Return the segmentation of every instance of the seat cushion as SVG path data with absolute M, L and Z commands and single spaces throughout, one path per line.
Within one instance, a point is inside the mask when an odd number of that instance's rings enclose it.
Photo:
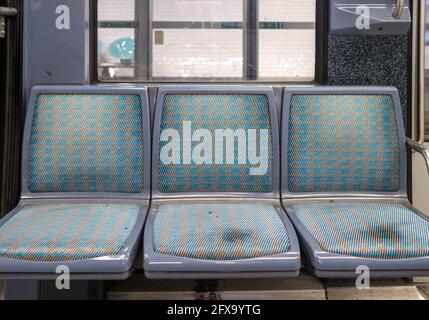
M 286 253 L 290 250 L 290 243 L 287 231 L 276 209 L 271 204 L 249 203 L 188 203 L 186 204 L 165 204 L 159 206 L 156 216 L 154 228 L 154 252 L 161 254 L 203 260 L 239 260 L 270 256 Z
M 161 134 L 159 145 L 158 183 L 160 192 L 165 193 L 203 193 L 226 192 L 269 193 L 273 191 L 273 171 L 274 165 L 273 142 L 270 114 L 270 107 L 268 97 L 262 94 L 167 94 L 163 102 L 162 117 L 160 130 Z M 198 131 L 206 134 L 203 140 L 198 139 Z M 175 132 L 182 141 L 172 140 L 174 135 L 171 131 Z M 189 130 L 193 132 L 189 135 L 184 132 Z M 190 126 L 185 130 L 185 122 Z M 201 158 L 198 162 L 195 158 Z
M 362 258 L 379 259 L 407 259 L 425 257 L 429 256 L 429 222 L 402 204 L 398 203 L 360 202 L 324 202 L 320 203 L 297 204 L 292 206 L 293 212 L 325 252 Z
M 114 255 L 118 254 L 124 246 L 136 221 L 141 208 L 137 205 L 102 204 L 70 205 L 51 204 L 53 205 L 33 205 L 24 207 L 0 228 L 0 257 L 12 259 L 39 262 L 62 262 L 82 260 Z
M 288 190 L 293 193 L 315 192 L 397 192 L 400 188 L 400 148 L 394 104 L 391 95 L 355 95 L 349 94 L 341 95 L 322 93 L 324 94 L 301 94 L 293 95 L 290 104 L 288 146 L 287 160 L 288 174 Z
M 33 193 L 56 192 L 102 192 L 125 193 L 141 193 L 143 189 L 144 165 L 142 103 L 139 95 L 91 94 L 39 94 L 36 101 L 31 132 L 31 137 L 28 161 L 29 191 Z

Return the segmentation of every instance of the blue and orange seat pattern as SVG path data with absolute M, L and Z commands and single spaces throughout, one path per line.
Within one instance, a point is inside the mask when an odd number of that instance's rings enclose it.
M 339 202 L 318 202 L 292 205 L 292 209 L 299 219 L 324 251 L 336 254 L 373 259 L 408 259 L 425 257 L 429 256 L 429 221 L 418 215 L 401 203 L 343 201 Z
M 349 94 L 307 93 L 291 95 L 287 119 L 283 122 L 287 135 L 284 162 L 286 166 L 284 203 L 300 232 L 314 269 L 324 267 L 325 259 L 342 257 L 349 261 L 339 261 L 337 272 L 351 261 L 359 264 L 359 258 L 388 261 L 383 267 L 390 270 L 389 261 L 429 258 L 429 221 L 399 197 L 404 188 L 400 137 L 403 133 L 396 117 L 395 103 L 390 94 Z M 221 163 L 199 164 L 183 161 L 186 153 L 202 142 L 191 138 L 187 147 L 180 141 L 180 163 L 166 164 L 161 161 L 161 150 L 169 141 L 160 140 L 153 170 L 157 170 L 153 191 L 161 193 L 159 202 L 154 205 L 150 222 L 150 248 L 158 255 L 156 264 L 165 263 L 164 259 L 181 258 L 191 266 L 178 271 L 198 270 L 201 261 L 218 266 L 217 262 L 246 263 L 250 260 L 284 255 L 290 252 L 300 258 L 295 234 L 282 210 L 275 207 L 277 150 L 270 112 L 272 106 L 266 94 L 172 93 L 163 95 L 159 130 L 183 131 L 185 122 L 192 125 L 192 130 L 202 130 L 212 136 L 211 146 L 217 145 L 214 139 L 219 129 L 233 135 L 233 160 L 262 152 L 255 149 L 262 138 L 256 134 L 254 148 L 248 141 L 248 130 L 268 132 L 268 161 L 266 174 L 250 175 L 250 163 Z M 56 94 L 37 94 L 32 122 L 28 155 L 28 192 L 33 193 L 65 193 L 140 194 L 143 190 L 144 171 L 142 102 L 139 94 Z M 108 202 L 87 201 L 76 196 L 70 203 L 52 200 L 22 205 L 0 226 L 0 257 L 19 261 L 60 263 L 112 257 L 123 252 L 140 217 L 141 206 L 128 201 L 116 203 L 113 196 Z M 253 200 L 243 202 L 239 195 L 261 197 L 265 201 Z M 392 200 L 370 199 L 364 196 L 376 193 Z M 211 193 L 219 200 L 202 200 L 198 198 Z M 174 200 L 162 201 L 162 193 L 173 194 Z M 320 200 L 319 194 L 332 195 L 336 200 Z M 226 146 L 220 158 L 225 159 L 230 155 Z M 345 199 L 350 194 L 359 195 L 359 200 Z M 246 139 L 234 136 L 241 129 Z M 238 146 L 246 142 L 246 155 Z M 233 200 L 222 197 L 231 192 Z M 294 201 L 288 202 L 293 194 L 298 194 Z
M 154 251 L 160 254 L 203 260 L 214 260 L 221 261 L 249 259 L 276 255 L 289 252 L 290 246 L 290 241 L 286 230 L 277 210 L 271 204 L 251 203 L 223 203 L 219 202 L 209 203 L 193 203 L 188 204 L 180 203 L 159 205 L 154 228 Z
M 64 262 L 91 259 L 116 255 L 124 248 L 141 209 L 139 205 L 111 204 L 43 204 L 39 205 L 28 205 L 23 208 L 0 228 L 0 256 L 4 258 L 37 262 Z
M 398 192 L 400 187 L 400 165 L 399 138 L 393 101 L 391 95 L 358 95 L 348 94 L 344 95 L 326 94 L 297 94 L 292 96 L 290 103 L 288 149 L 288 190 L 293 193 L 309 192 Z
M 120 254 L 126 247 L 128 239 L 136 232 L 133 228 L 141 219 L 141 205 L 117 202 L 112 194 L 142 194 L 144 187 L 144 150 L 142 101 L 140 94 L 110 94 L 100 89 L 100 93 L 68 93 L 50 93 L 46 88 L 40 93 L 35 94 L 34 110 L 28 130 L 29 138 L 28 155 L 24 160 L 28 170 L 28 180 L 24 180 L 30 193 L 37 193 L 40 199 L 36 201 L 31 201 L 18 208 L 13 214 L 0 228 L 0 257 L 17 261 L 42 263 L 47 269 L 49 263 L 88 261 Z M 51 201 L 46 201 L 46 193 L 52 193 Z M 129 262 L 122 256 L 119 261 Z M 102 200 L 95 192 L 103 194 Z M 98 197 L 98 202 L 94 201 Z
M 268 169 L 266 175 L 249 175 L 249 164 L 214 164 L 206 165 L 186 164 L 176 165 L 166 165 L 160 162 L 158 167 L 159 177 L 159 190 L 163 193 L 187 193 L 232 192 L 265 193 L 272 192 L 273 188 L 272 174 L 273 170 L 272 137 L 268 100 L 266 95 L 248 94 L 169 94 L 165 96 L 161 125 L 161 132 L 165 129 L 174 129 L 181 133 L 184 120 L 191 122 L 194 130 L 203 129 L 209 130 L 214 138 L 216 129 L 246 130 L 252 129 L 269 131 L 268 144 Z M 239 149 L 236 144 L 234 150 L 234 159 L 238 159 Z M 160 142 L 160 150 L 166 143 Z M 223 158 L 228 157 L 224 151 Z
M 34 112 L 29 155 L 29 191 L 35 193 L 58 192 L 99 192 L 122 193 L 141 193 L 143 189 L 143 133 L 141 103 L 139 95 L 95 94 L 39 94 L 37 98 Z

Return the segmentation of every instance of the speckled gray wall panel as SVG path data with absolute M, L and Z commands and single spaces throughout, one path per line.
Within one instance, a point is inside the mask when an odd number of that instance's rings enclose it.
M 397 87 L 400 92 L 405 124 L 407 123 L 408 89 L 408 36 L 382 36 L 330 35 L 328 41 L 328 84 L 333 85 L 380 85 L 393 86 Z

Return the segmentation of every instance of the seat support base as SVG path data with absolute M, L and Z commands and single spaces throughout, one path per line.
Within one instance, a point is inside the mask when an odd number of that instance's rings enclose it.
M 55 285 L 55 281 L 25 280 L 7 280 L 5 283 L 5 289 L 4 296 L 5 300 L 103 300 L 107 293 L 105 281 L 71 281 L 70 286 L 70 290 L 58 290 Z
M 6 280 L 4 286 L 4 300 L 39 300 L 41 297 L 41 281 L 35 280 Z
M 41 299 L 44 300 L 104 300 L 107 294 L 106 285 L 105 281 L 71 281 L 70 286 L 70 290 L 59 290 L 56 288 L 55 281 L 42 281 L 41 286 Z

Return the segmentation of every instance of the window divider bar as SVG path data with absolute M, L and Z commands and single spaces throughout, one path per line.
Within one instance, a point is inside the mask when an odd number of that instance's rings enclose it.
M 243 58 L 244 78 L 247 80 L 258 80 L 258 53 L 259 49 L 258 45 L 259 27 L 258 0 L 244 0 L 244 27 L 243 32 L 244 36 L 243 47 L 243 52 L 244 56 Z
M 134 77 L 137 79 L 150 79 L 151 75 L 151 51 L 152 47 L 151 38 L 152 40 L 151 34 L 152 30 L 151 23 L 152 19 L 151 14 L 151 0 L 135 0 L 135 17 L 138 22 L 138 26 L 135 30 L 135 73 Z

